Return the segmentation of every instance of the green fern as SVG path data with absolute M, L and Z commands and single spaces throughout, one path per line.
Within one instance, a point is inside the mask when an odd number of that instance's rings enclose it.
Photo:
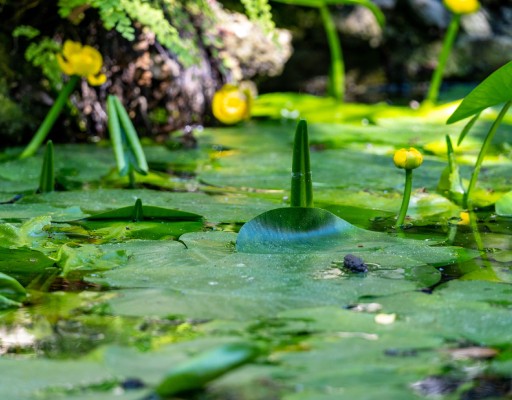
M 135 30 L 133 24 L 138 23 L 154 32 L 159 42 L 172 51 L 186 67 L 198 62 L 197 49 L 190 40 L 180 37 L 177 27 L 179 21 L 169 21 L 163 11 L 166 7 L 171 10 L 170 14 L 174 17 L 178 7 L 182 7 L 179 2 L 168 0 L 161 0 L 152 2 L 143 0 L 59 0 L 58 4 L 60 16 L 64 18 L 68 17 L 76 7 L 87 5 L 98 10 L 99 15 L 103 24 L 106 29 L 115 29 L 125 38 L 131 41 L 135 39 Z M 198 0 L 202 7 L 208 6 L 203 0 Z

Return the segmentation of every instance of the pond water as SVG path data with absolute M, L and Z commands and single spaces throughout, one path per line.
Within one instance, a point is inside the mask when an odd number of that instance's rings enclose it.
M 195 132 L 200 147 L 188 150 L 148 143 L 144 146 L 151 172 L 146 176 L 136 175 L 136 189 L 127 189 L 128 180 L 117 175 L 111 148 L 103 145 L 57 145 L 55 153 L 58 191 L 36 195 L 42 155 L 21 161 L 4 154 L 0 167 L 0 271 L 17 279 L 29 292 L 18 307 L 5 306 L 0 315 L 0 399 L 157 399 L 154 390 L 189 399 L 407 399 L 432 397 L 444 399 L 506 398 L 512 390 L 512 217 L 496 213 L 493 203 L 511 189 L 512 169 L 510 138 L 512 127 L 506 123 L 498 134 L 479 180 L 478 211 L 468 214 L 436 190 L 447 161 L 443 144 L 445 135 L 457 136 L 462 126 L 445 126 L 442 118 L 390 117 L 357 118 L 362 111 L 355 110 L 350 121 L 325 122 L 319 113 L 305 111 L 310 123 L 311 158 L 315 206 L 329 211 L 348 222 L 350 235 L 320 250 L 242 252 L 234 250 L 238 232 L 244 223 L 269 210 L 287 206 L 289 200 L 291 153 L 295 120 L 253 121 L 235 128 L 200 129 Z M 405 175 L 392 164 L 393 150 L 412 145 L 422 150 L 426 162 L 414 172 L 413 193 L 406 229 L 397 231 L 393 226 L 400 205 Z M 489 123 L 484 119 L 456 153 L 463 178 L 467 180 Z M 147 218 L 134 222 L 129 218 L 93 219 L 92 215 L 134 205 L 139 198 Z M 342 261 L 348 253 L 360 258 L 367 265 L 367 273 L 350 272 Z M 169 208 L 197 214 L 203 219 L 173 220 Z M 234 355 L 234 345 L 252 350 Z M 174 390 L 184 382 L 189 391 Z

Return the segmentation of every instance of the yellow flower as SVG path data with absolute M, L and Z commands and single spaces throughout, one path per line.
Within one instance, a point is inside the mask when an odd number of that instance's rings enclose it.
M 212 102 L 212 112 L 216 119 L 225 124 L 234 124 L 239 122 L 244 119 L 248 118 L 250 110 L 250 103 L 251 97 L 249 92 L 245 90 L 245 91 L 234 85 L 227 84 L 214 94 Z
M 467 14 L 476 12 L 479 9 L 480 5 L 478 0 L 444 0 L 444 5 L 451 11 L 456 14 Z
M 90 85 L 97 86 L 106 82 L 106 77 L 101 71 L 103 60 L 101 54 L 93 47 L 86 45 L 82 46 L 80 43 L 66 40 L 64 44 L 62 54 L 57 54 L 57 60 L 60 67 L 63 72 L 68 75 L 76 75 L 86 77 Z
M 408 149 L 403 148 L 396 151 L 394 155 L 393 160 L 396 166 L 403 169 L 410 170 L 417 168 L 422 164 L 423 158 L 420 152 L 416 149 L 412 147 Z
M 469 225 L 470 223 L 470 217 L 468 212 L 462 211 L 464 212 L 460 212 L 459 221 L 457 224 L 460 225 Z

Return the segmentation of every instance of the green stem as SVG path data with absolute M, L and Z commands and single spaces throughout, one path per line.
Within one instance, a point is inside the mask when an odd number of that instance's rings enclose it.
M 408 207 L 410 200 L 411 193 L 412 187 L 412 169 L 405 169 L 406 175 L 404 193 L 400 210 L 397 220 L 396 227 L 400 228 L 403 226 L 407 212 Z
M 330 81 L 329 84 L 332 94 L 338 101 L 343 101 L 344 97 L 345 85 L 344 69 L 345 69 L 341 45 L 336 28 L 329 10 L 328 6 L 325 4 L 319 7 L 330 51 L 331 61 Z
M 463 202 L 463 206 L 468 209 L 472 210 L 472 206 L 471 195 L 473 191 L 475 186 L 482 166 L 483 160 L 490 146 L 492 140 L 499 126 L 511 105 L 512 105 L 512 101 L 508 101 L 503 107 L 495 121 L 493 123 L 488 133 L 480 150 L 475 166 L 473 170 L 468 188 L 464 195 Z
M 459 28 L 461 15 L 459 14 L 454 14 L 444 38 L 442 49 L 439 58 L 437 66 L 432 77 L 428 93 L 426 99 L 427 103 L 434 104 L 437 102 L 439 91 L 442 81 L 444 70 Z
M 61 112 L 67 100 L 80 78 L 79 76 L 73 75 L 62 89 L 43 122 L 30 142 L 19 157 L 23 159 L 34 155 L 50 131 Z

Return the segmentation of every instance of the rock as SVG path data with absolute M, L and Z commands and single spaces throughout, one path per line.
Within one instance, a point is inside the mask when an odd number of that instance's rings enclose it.
M 448 25 L 450 20 L 450 14 L 446 8 L 445 8 L 440 0 L 407 0 L 411 10 L 424 25 L 434 27 L 441 29 L 445 29 Z
M 339 32 L 344 36 L 348 36 L 360 39 L 369 42 L 371 47 L 376 47 L 381 44 L 383 37 L 383 32 L 374 15 L 367 7 L 357 6 L 346 16 L 338 14 L 335 18 L 335 24 Z

